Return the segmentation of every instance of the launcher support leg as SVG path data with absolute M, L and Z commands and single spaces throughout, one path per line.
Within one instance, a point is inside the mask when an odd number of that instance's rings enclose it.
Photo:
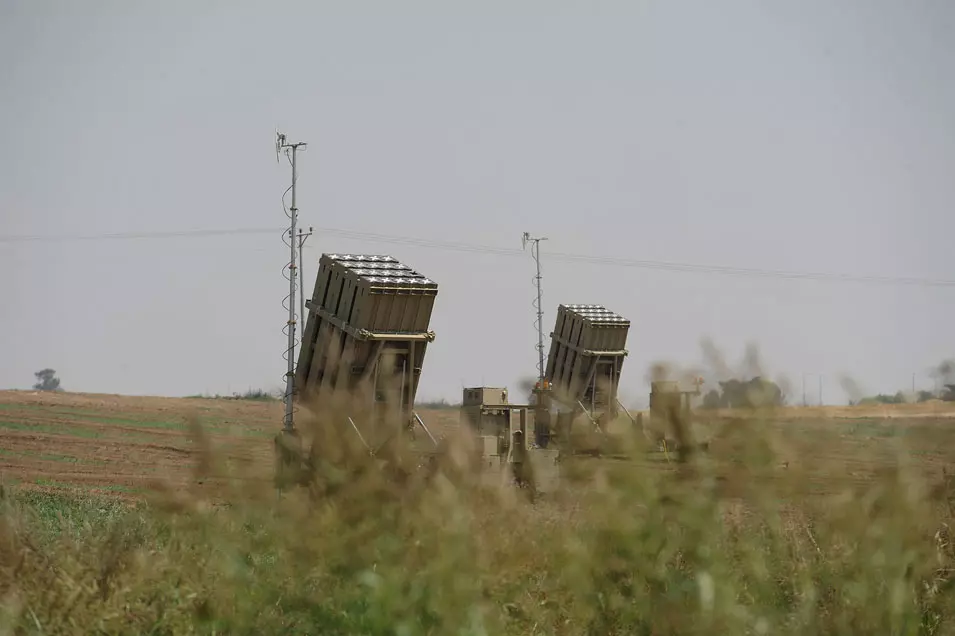
M 594 380 L 597 368 L 597 359 L 593 358 L 589 364 L 587 373 L 584 380 L 577 390 L 574 400 L 576 404 L 583 408 L 582 403 L 588 389 Z
M 402 398 L 403 410 L 402 416 L 408 413 L 406 420 L 406 426 L 414 438 L 414 428 L 415 420 L 413 408 L 413 396 L 415 392 L 415 365 L 416 343 L 412 341 L 408 343 L 403 384 L 403 394 Z
M 366 382 L 371 378 L 372 374 L 376 374 L 377 369 L 380 362 L 382 351 L 384 346 L 384 342 L 380 341 L 375 344 L 375 346 L 373 350 L 365 364 L 364 372 L 360 378 L 360 382 Z
M 351 417 L 346 418 L 358 436 L 359 439 L 368 452 L 373 455 L 374 453 L 371 448 L 365 440 L 361 433 L 359 429 Z
M 415 420 L 421 427 L 426 433 L 436 448 L 438 445 L 437 441 L 423 421 L 420 416 L 417 412 L 413 412 L 413 416 Z
M 582 403 L 578 400 L 577 404 L 582 412 L 586 415 L 593 425 L 596 431 L 600 433 L 603 433 L 601 426 L 591 413 L 586 409 Z
M 609 401 L 612 418 L 617 416 L 618 410 L 618 406 L 622 408 L 626 412 L 627 410 L 620 402 L 618 398 L 618 391 L 622 365 L 622 359 L 616 357 L 612 362 L 612 380 L 610 389 L 611 393 Z M 632 420 L 628 411 L 627 416 Z

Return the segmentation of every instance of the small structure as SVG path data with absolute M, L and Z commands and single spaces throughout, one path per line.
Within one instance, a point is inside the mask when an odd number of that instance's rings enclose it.
M 649 407 L 651 414 L 662 417 L 666 417 L 672 414 L 684 414 L 690 410 L 690 398 L 696 392 L 682 391 L 677 381 L 651 381 L 651 390 L 649 402 Z
M 506 387 L 473 387 L 463 389 L 462 408 L 489 407 L 502 407 L 509 406 L 508 397 L 508 392 Z
M 692 398 L 699 395 L 702 379 L 697 379 L 694 390 L 683 390 L 678 382 L 669 380 L 652 381 L 649 405 L 649 417 L 653 440 L 667 448 L 685 449 L 692 445 L 689 428 L 692 403 Z
M 525 435 L 528 427 L 527 411 L 531 406 L 509 403 L 506 387 L 472 387 L 464 389 L 460 415 L 461 423 L 467 425 L 481 440 L 482 456 L 492 462 L 494 457 L 501 461 L 506 457 L 511 446 L 514 431 L 520 431 Z
M 476 434 L 479 440 L 479 459 L 484 468 L 491 469 L 490 476 L 498 473 L 493 469 L 507 470 L 507 476 L 532 499 L 540 492 L 545 492 L 555 486 L 557 471 L 556 465 L 557 451 L 541 448 L 532 443 L 539 424 L 532 413 L 536 410 L 534 405 L 510 403 L 507 398 L 507 389 L 502 387 L 473 387 L 464 389 L 460 416 L 461 422 Z

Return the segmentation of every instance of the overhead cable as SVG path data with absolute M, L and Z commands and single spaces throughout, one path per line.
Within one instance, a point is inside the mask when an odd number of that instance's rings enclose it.
M 580 263 L 683 273 L 717 274 L 737 276 L 905 286 L 936 287 L 955 287 L 955 280 L 905 276 L 857 275 L 833 272 L 795 271 L 701 264 L 560 252 L 550 252 L 549 257 L 552 261 Z M 271 234 L 285 230 L 283 228 L 236 228 L 65 235 L 0 235 L 0 243 L 13 243 L 35 241 L 68 241 L 197 238 L 238 235 Z M 321 227 L 315 229 L 325 234 L 360 241 L 412 246 L 420 248 L 515 257 L 527 257 L 521 249 L 352 230 L 340 228 Z

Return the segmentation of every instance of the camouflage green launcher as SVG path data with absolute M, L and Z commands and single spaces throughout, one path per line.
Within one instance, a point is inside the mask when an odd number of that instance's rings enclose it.
M 628 353 L 625 347 L 630 324 L 629 320 L 599 305 L 562 305 L 558 307 L 555 329 L 551 334 L 551 346 L 547 363 L 545 377 L 549 383 L 550 394 L 556 400 L 572 408 L 582 405 L 594 412 L 608 411 L 615 414 L 617 410 L 617 394 L 623 361 Z
M 393 401 L 409 416 L 413 406 L 427 345 L 436 335 L 428 328 L 438 286 L 435 282 L 388 255 L 322 254 L 319 263 L 319 270 L 311 299 L 306 302 L 308 317 L 304 330 L 295 379 L 296 391 L 301 399 L 319 400 L 334 393 L 353 393 L 364 383 L 373 388 L 376 402 Z M 391 387 L 387 396 L 383 387 Z

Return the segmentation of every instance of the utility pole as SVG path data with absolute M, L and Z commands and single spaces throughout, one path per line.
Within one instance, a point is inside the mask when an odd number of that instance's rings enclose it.
M 277 133 L 276 146 L 276 157 L 284 149 L 292 167 L 291 200 L 291 206 L 288 214 L 291 223 L 288 232 L 290 252 L 287 333 L 288 340 L 286 353 L 287 359 L 287 364 L 285 398 L 285 414 L 283 427 L 286 432 L 294 432 L 293 409 L 296 317 L 295 316 L 295 298 L 297 269 L 296 262 L 296 234 L 297 212 L 296 196 L 297 174 L 297 151 L 306 147 L 306 142 L 289 143 L 285 134 Z
M 548 239 L 545 237 L 532 237 L 528 232 L 524 232 L 522 236 L 522 249 L 526 249 L 527 243 L 532 243 L 531 253 L 536 263 L 536 273 L 535 280 L 537 292 L 536 303 L 536 323 L 538 334 L 538 342 L 537 346 L 538 354 L 538 396 L 537 403 L 541 405 L 541 393 L 544 389 L 544 377 L 545 373 L 544 360 L 542 296 L 541 285 L 540 251 L 540 241 Z
M 306 239 L 313 234 L 313 227 L 309 227 L 307 234 L 299 228 L 298 235 L 299 271 L 300 291 L 300 318 L 302 322 L 301 326 L 303 335 L 307 323 L 305 309 L 305 291 L 304 260 L 303 247 Z

